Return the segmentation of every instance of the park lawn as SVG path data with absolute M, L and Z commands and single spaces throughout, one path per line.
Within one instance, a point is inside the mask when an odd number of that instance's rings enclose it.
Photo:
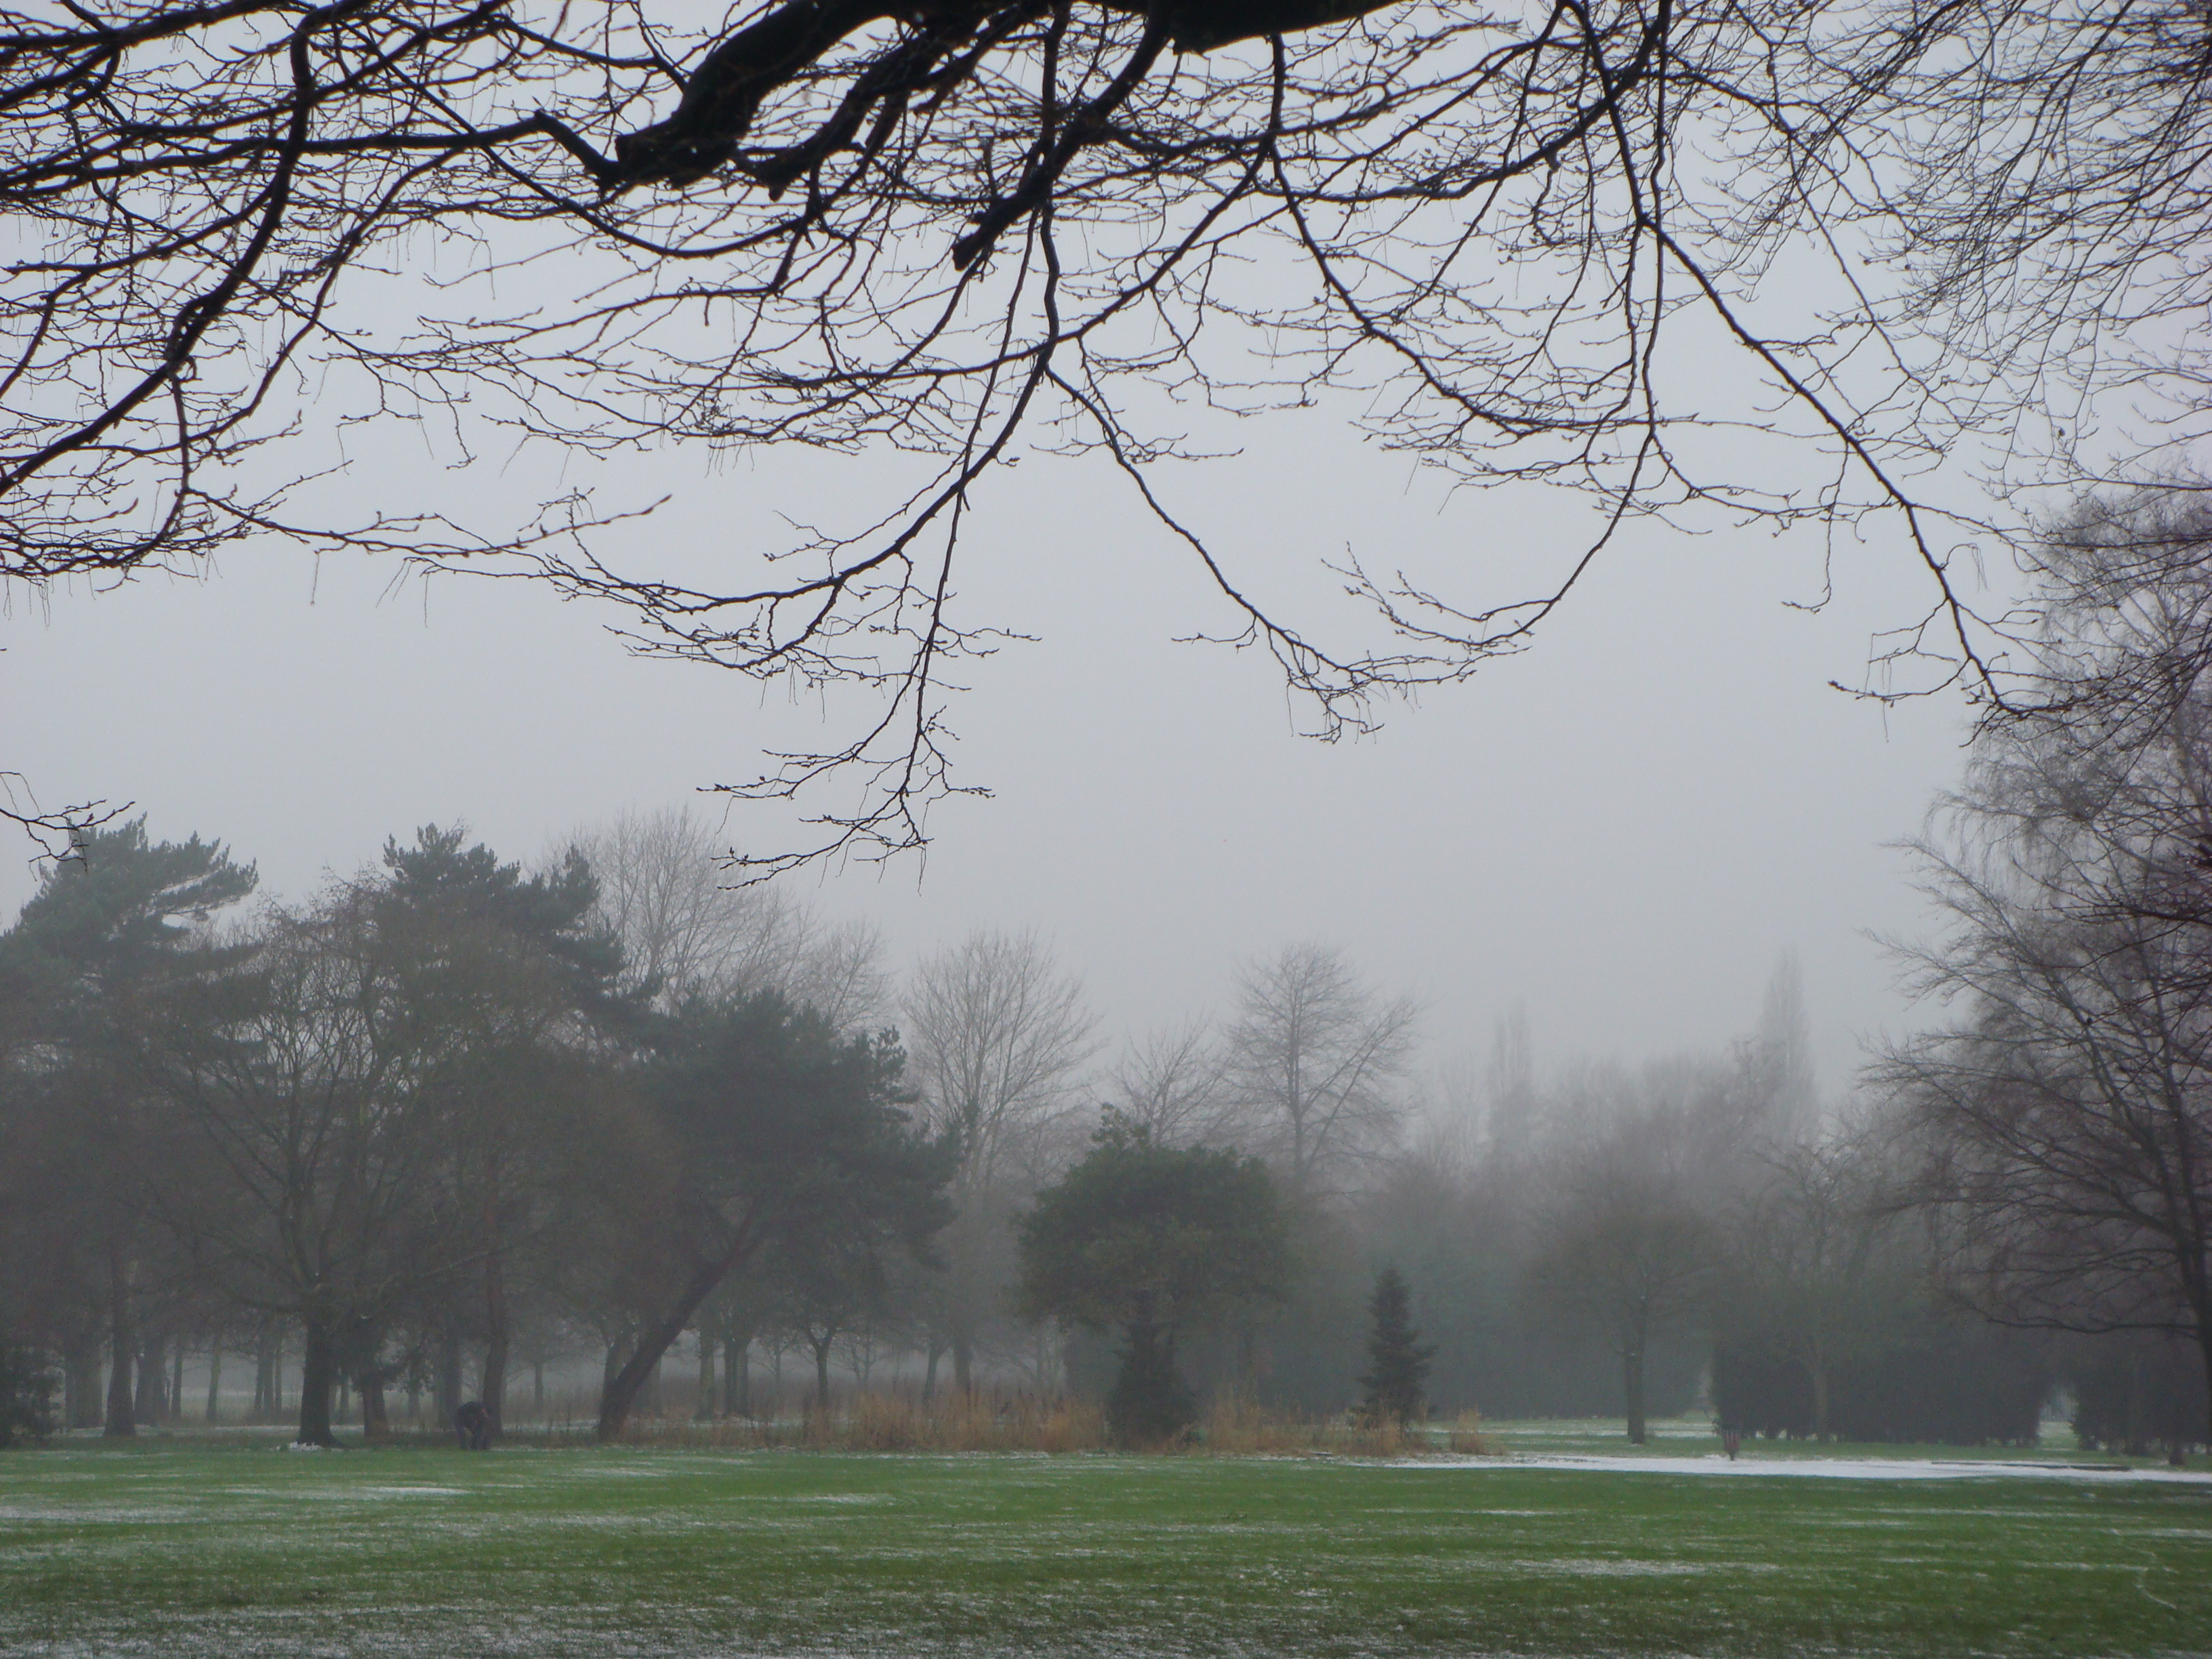
M 982 1455 L 953 1457 L 620 1449 L 280 1451 L 267 1438 L 104 1448 L 77 1443 L 0 1455 L 0 1654 L 28 1655 L 1055 1655 L 2167 1654 L 2212 1652 L 2212 1486 L 2003 1476 L 1904 1480 L 1620 1473 L 1447 1462 Z

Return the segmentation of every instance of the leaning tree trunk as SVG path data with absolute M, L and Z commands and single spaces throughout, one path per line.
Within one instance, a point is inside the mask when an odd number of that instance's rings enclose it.
M 331 1400 L 336 1377 L 335 1351 L 327 1327 L 312 1316 L 306 1321 L 297 1444 L 329 1447 L 336 1444 L 331 1423 Z
M 721 1256 L 696 1267 L 673 1308 L 641 1329 L 635 1349 L 608 1378 L 604 1388 L 597 1433 L 601 1441 L 618 1438 L 665 1352 L 694 1322 L 702 1304 L 750 1252 L 749 1241 L 741 1238 Z
M 132 1358 L 135 1349 L 131 1323 L 127 1277 L 119 1247 L 111 1246 L 109 1267 L 111 1360 L 103 1432 L 108 1437 L 134 1437 L 136 1427 L 133 1408 Z

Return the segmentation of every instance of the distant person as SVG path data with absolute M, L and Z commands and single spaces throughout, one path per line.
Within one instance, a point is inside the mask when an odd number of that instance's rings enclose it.
M 492 1437 L 492 1422 L 488 1408 L 479 1401 L 471 1401 L 463 1403 L 455 1412 L 453 1424 L 460 1447 L 465 1450 L 483 1452 L 489 1449 Z
M 1734 1425 L 1723 1426 L 1722 1433 L 1723 1449 L 1729 1461 L 1736 1461 L 1741 1447 L 1741 1440 L 1740 1431 Z

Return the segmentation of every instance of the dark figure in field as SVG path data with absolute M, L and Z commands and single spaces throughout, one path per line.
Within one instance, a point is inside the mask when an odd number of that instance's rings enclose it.
M 1729 1460 L 1734 1461 L 1737 1458 L 1741 1445 L 1741 1433 L 1736 1427 L 1730 1425 L 1723 1428 L 1723 1449 Z
M 454 1426 L 460 1447 L 465 1450 L 488 1451 L 492 1437 L 492 1426 L 489 1413 L 481 1402 L 471 1401 L 462 1404 L 454 1413 Z

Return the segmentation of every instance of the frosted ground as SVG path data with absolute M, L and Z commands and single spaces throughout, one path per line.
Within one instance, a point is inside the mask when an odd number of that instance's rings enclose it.
M 2052 1451 L 1922 1460 L 1816 1457 L 1755 1443 L 1735 1466 L 1711 1456 L 1711 1431 L 1667 1433 L 1632 1456 L 1587 1425 L 1508 1425 L 1504 1457 L 1374 1463 L 1298 1458 L 938 1457 L 512 1448 L 481 1458 L 431 1447 L 305 1455 L 277 1450 L 276 1436 L 173 1438 L 116 1451 L 82 1441 L 0 1458 L 0 1651 L 9 1655 L 620 1656 L 1199 1656 L 1966 1654 L 2173 1655 L 2212 1653 L 2212 1480 Z M 1849 1479 L 1793 1478 L 1820 1466 Z

